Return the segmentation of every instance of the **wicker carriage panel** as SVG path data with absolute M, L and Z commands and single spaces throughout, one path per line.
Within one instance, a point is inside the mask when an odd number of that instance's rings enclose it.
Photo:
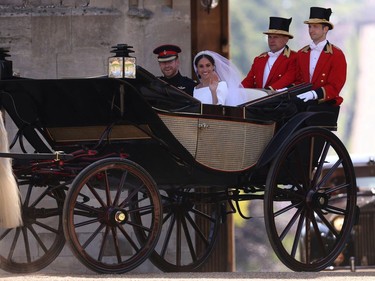
M 198 118 L 192 117 L 169 116 L 167 115 L 158 115 L 178 141 L 188 150 L 191 155 L 195 157 L 196 153 L 197 140 L 198 128 Z
M 268 125 L 263 125 L 259 124 L 207 119 L 200 119 L 200 128 L 198 136 L 198 143 L 196 160 L 204 165 L 214 169 L 225 171 L 238 171 L 243 170 L 255 165 L 265 147 L 273 136 L 275 127 L 274 124 Z
M 192 117 L 170 116 L 161 114 L 160 117 L 172 133 L 187 150 L 195 157 L 196 161 L 210 168 L 223 171 L 240 171 L 255 165 L 261 154 L 274 134 L 275 124 L 261 124 L 213 119 L 207 119 Z

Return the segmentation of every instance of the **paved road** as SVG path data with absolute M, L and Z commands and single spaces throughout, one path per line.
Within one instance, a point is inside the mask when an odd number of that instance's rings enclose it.
M 246 280 L 246 279 L 267 281 L 268 280 L 276 280 L 280 281 L 285 280 L 291 281 L 296 280 L 332 281 L 366 281 L 375 280 L 375 269 L 371 271 L 358 271 L 356 272 L 344 271 L 309 273 L 283 272 L 262 272 L 232 273 L 221 273 L 217 272 L 213 273 L 163 273 L 141 274 L 133 274 L 129 273 L 120 275 L 104 275 L 90 274 L 80 275 L 76 274 L 72 275 L 66 274 L 45 274 L 23 275 L 17 275 L 5 273 L 1 273 L 0 280 L 19 281 L 41 281 L 39 280 L 48 281 L 92 281 L 90 280 L 131 281 L 161 280 L 186 281 L 207 281 L 216 280 L 214 281 L 231 280 Z

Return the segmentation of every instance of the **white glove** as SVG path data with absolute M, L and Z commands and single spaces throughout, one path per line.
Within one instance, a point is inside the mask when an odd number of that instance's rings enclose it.
M 313 91 L 310 91 L 297 95 L 297 97 L 305 102 L 309 101 L 310 100 L 315 100 L 317 99 L 317 95 L 315 91 L 311 90 Z
M 279 89 L 276 90 L 277 93 L 282 92 L 288 90 L 288 89 L 286 86 L 285 88 Z

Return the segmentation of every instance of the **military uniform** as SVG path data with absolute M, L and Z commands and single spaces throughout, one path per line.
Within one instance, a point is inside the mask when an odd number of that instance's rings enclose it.
M 192 96 L 193 96 L 193 92 L 194 88 L 197 84 L 195 81 L 185 76 L 182 76 L 179 71 L 172 77 L 166 77 L 164 76 L 158 77 L 169 84 L 174 86 Z M 158 55 L 157 59 L 159 63 L 167 62 L 179 59 L 178 58 L 178 55 L 181 51 L 180 47 L 173 45 L 168 44 L 166 45 L 162 45 L 154 49 L 153 53 Z
M 171 78 L 167 78 L 163 76 L 159 77 L 161 79 L 166 82 L 187 93 L 192 96 L 193 96 L 193 92 L 194 88 L 197 84 L 195 81 L 185 76 L 182 76 L 179 71 L 176 75 Z

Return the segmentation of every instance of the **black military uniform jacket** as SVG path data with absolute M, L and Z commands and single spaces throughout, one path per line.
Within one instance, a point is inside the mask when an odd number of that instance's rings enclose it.
M 176 75 L 169 79 L 165 77 L 160 77 L 160 79 L 161 79 L 169 84 L 170 84 L 183 91 L 192 96 L 193 96 L 193 92 L 194 88 L 197 84 L 195 81 L 187 77 L 181 75 L 179 71 Z

